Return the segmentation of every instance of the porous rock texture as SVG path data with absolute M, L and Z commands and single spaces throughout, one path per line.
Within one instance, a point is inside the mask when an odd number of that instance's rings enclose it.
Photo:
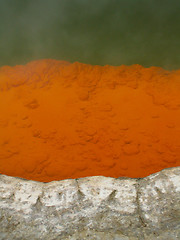
M 97 239 L 112 240 L 158 239 L 163 240 L 180 239 L 180 166 L 173 168 L 168 168 L 144 178 L 113 178 L 100 176 L 96 176 L 76 179 L 68 179 L 46 183 L 26 180 L 4 175 L 0 175 L 0 240 L 9 240 L 37 240 L 41 239 L 46 240 L 64 240 Z

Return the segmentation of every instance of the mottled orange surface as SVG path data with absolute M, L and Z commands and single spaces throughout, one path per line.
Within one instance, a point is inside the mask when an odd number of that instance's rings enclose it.
M 174 71 L 167 71 L 157 67 L 145 68 L 139 65 L 125 66 L 94 66 L 76 62 L 72 64 L 64 61 L 48 60 L 40 60 L 31 62 L 24 66 L 11 67 L 7 66 L 0 68 L 0 173 L 44 182 L 69 178 L 76 178 L 88 176 L 99 175 L 114 177 L 126 176 L 131 177 L 143 177 L 166 168 L 180 165 L 180 70 Z

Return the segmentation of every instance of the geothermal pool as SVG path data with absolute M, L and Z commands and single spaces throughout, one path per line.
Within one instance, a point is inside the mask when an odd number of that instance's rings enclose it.
M 1 1 L 0 14 L 0 240 L 34 239 L 53 240 L 101 239 L 105 240 L 124 239 L 180 239 L 180 159 L 180 6 L 180 0 L 163 1 L 129 0 L 76 0 L 72 1 L 62 0 L 38 0 L 25 1 L 7 0 Z

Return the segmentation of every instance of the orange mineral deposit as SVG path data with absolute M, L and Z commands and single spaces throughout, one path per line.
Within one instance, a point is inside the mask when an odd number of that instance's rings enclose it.
M 180 166 L 180 70 L 168 71 L 158 67 L 145 68 L 139 65 L 123 66 L 94 66 L 77 62 L 73 63 L 47 59 L 31 62 L 24 66 L 19 65 L 14 67 L 4 66 L 0 68 L 0 173 L 23 178 L 45 182 L 70 178 L 77 178 L 98 175 L 117 177 L 125 176 L 130 177 L 143 177 L 169 167 Z

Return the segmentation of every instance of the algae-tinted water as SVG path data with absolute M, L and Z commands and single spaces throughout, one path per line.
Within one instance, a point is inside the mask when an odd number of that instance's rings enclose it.
M 19 0 L 0 1 L 0 65 L 11 65 L 22 64 L 35 59 L 45 58 L 62 59 L 72 62 L 76 61 L 93 64 L 106 65 L 104 64 L 117 65 L 126 64 L 128 65 L 137 63 L 147 67 L 154 65 L 163 67 L 167 69 L 176 69 L 180 67 L 180 0 L 149 0 L 68 0 L 33 0 L 29 1 Z

